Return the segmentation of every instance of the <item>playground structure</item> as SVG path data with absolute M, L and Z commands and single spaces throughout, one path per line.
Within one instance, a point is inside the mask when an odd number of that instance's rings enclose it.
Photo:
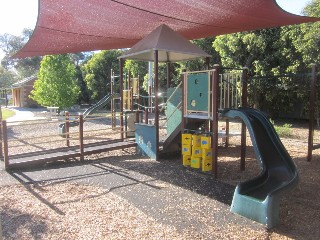
M 201 127 L 201 132 L 207 139 L 207 146 L 199 146 L 208 158 L 202 157 L 206 165 L 209 161 L 216 178 L 218 173 L 218 137 L 225 137 L 228 146 L 229 128 L 229 118 L 240 117 L 243 121 L 241 131 L 241 158 L 240 169 L 244 170 L 245 166 L 246 136 L 246 126 L 247 126 L 256 151 L 257 159 L 261 160 L 262 174 L 256 179 L 251 180 L 247 183 L 238 185 L 232 205 L 232 211 L 240 214 L 265 224 L 270 228 L 278 222 L 279 199 L 282 193 L 294 186 L 298 179 L 295 167 L 269 122 L 260 112 L 247 109 L 247 99 L 248 69 L 238 69 L 228 72 L 218 65 L 205 71 L 183 73 L 181 85 L 175 88 L 167 88 L 166 116 L 167 134 L 163 140 L 160 135 L 160 107 L 158 87 L 158 61 L 163 57 L 165 62 L 170 63 L 170 53 L 161 54 L 161 50 L 152 49 L 146 54 L 154 60 L 154 81 L 153 90 L 147 98 L 153 101 L 146 101 L 150 104 L 146 106 L 141 104 L 141 96 L 139 92 L 139 80 L 134 84 L 135 80 L 124 82 L 123 66 L 125 58 L 135 56 L 132 52 L 120 58 L 119 89 L 120 113 L 116 112 L 114 92 L 110 94 L 112 130 L 116 127 L 114 123 L 118 116 L 120 126 L 117 129 L 120 136 L 117 140 L 107 141 L 99 144 L 95 143 L 85 146 L 83 142 L 83 116 L 79 116 L 79 132 L 78 136 L 79 144 L 74 152 L 67 153 L 68 148 L 58 149 L 65 154 L 49 158 L 53 159 L 72 157 L 83 157 L 88 154 L 137 146 L 138 152 L 143 153 L 156 160 L 160 159 L 162 154 L 178 150 L 182 143 L 181 135 L 185 132 L 190 132 L 196 135 Z M 32 163 L 26 163 L 9 162 L 8 154 L 5 149 L 5 162 L 7 168 L 23 167 Z M 219 114 L 225 118 L 226 126 L 225 132 L 218 131 Z M 135 117 L 133 121 L 134 129 L 128 130 L 128 113 Z M 135 132 L 135 142 L 126 139 L 128 132 Z M 46 157 L 32 162 L 36 163 L 48 161 L 48 152 Z M 138 48 L 137 54 L 145 57 L 146 51 Z M 190 158 L 190 167 L 199 168 L 200 158 L 193 166 Z M 69 130 L 67 128 L 65 141 L 71 140 Z M 199 155 L 191 154 L 190 142 L 182 144 L 189 144 L 189 156 L 199 157 Z M 261 139 L 265 140 L 268 148 L 261 147 Z M 182 57 L 189 57 L 194 58 L 195 54 L 186 54 Z M 244 107 L 239 110 L 225 110 L 230 108 L 235 109 L 239 107 Z M 211 171 L 211 167 L 203 168 L 204 171 Z M 276 164 L 273 160 L 281 158 L 280 162 Z M 4 143 L 7 134 L 4 130 Z M 207 56 L 201 53 L 195 56 Z M 149 119 L 151 111 L 154 117 Z M 70 119 L 66 118 L 66 123 L 70 123 Z M 113 74 L 112 82 L 117 77 Z M 9 147 L 4 144 L 6 150 Z M 251 214 L 257 212 L 256 216 Z M 266 154 L 267 149 L 270 155 Z

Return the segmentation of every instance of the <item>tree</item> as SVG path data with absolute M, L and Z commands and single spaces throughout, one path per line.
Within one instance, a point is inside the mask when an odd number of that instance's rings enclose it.
M 38 56 L 19 59 L 11 59 L 10 57 L 21 49 L 28 40 L 34 30 L 28 29 L 24 29 L 21 36 L 15 36 L 8 34 L 0 35 L 0 50 L 4 52 L 5 55 L 1 61 L 1 65 L 7 70 L 11 69 L 15 69 L 19 78 L 29 77 L 33 75 L 37 74 L 40 66 L 41 57 Z
M 59 107 L 59 109 L 67 108 L 73 105 L 77 101 L 80 91 L 80 89 L 76 82 L 76 72 L 74 63 L 71 60 L 69 55 L 50 55 L 44 57 L 41 63 L 38 79 L 35 81 L 34 89 L 31 93 L 30 97 L 43 106 L 54 106 Z
M 198 39 L 191 41 L 191 42 L 196 45 L 204 51 L 210 55 L 211 55 L 209 64 L 213 67 L 213 64 L 219 64 L 220 62 L 220 57 L 218 53 L 212 46 L 213 41 L 215 40 L 215 37 L 209 37 L 207 38 Z M 179 63 L 180 67 L 179 68 L 181 73 L 181 70 L 185 69 L 189 71 L 200 71 L 206 69 L 207 66 L 205 58 L 199 58 L 195 60 L 191 60 Z
M 77 85 L 78 85 L 80 89 L 80 93 L 79 97 L 77 101 L 79 105 L 82 103 L 89 103 L 90 101 L 90 95 L 85 81 L 84 80 L 82 72 L 80 66 L 76 65 L 76 73 Z
M 1 66 L 0 67 L 0 88 L 4 88 L 8 87 L 14 83 L 16 81 L 14 72 L 11 71 L 6 69 Z
M 288 27 L 282 28 L 274 28 L 226 35 L 217 37 L 212 46 L 220 53 L 223 67 L 237 68 L 248 67 L 250 71 L 250 76 L 257 76 L 251 79 L 249 91 L 250 98 L 255 105 L 275 116 L 279 113 L 291 110 L 294 103 L 287 100 L 297 98 L 297 92 L 285 90 L 293 88 L 296 84 L 296 78 L 292 78 L 288 77 L 282 78 L 276 76 L 291 73 L 295 73 L 304 68 L 301 59 L 301 54 L 298 53 L 292 42 L 292 33 L 288 32 Z M 279 98 L 280 94 L 283 97 Z
M 89 60 L 83 65 L 84 79 L 91 94 L 91 100 L 97 101 L 104 97 L 110 91 L 111 73 L 111 69 L 119 69 L 119 61 L 117 58 L 123 53 L 118 50 L 110 50 L 108 51 L 102 51 L 93 55 L 91 59 Z
M 148 91 L 148 62 L 144 61 L 128 60 L 126 60 L 124 66 L 124 71 L 128 73 L 131 77 L 138 78 L 139 76 L 140 84 L 141 84 L 140 93 L 141 93 L 141 90 L 144 90 L 145 92 L 141 94 L 144 94 Z
M 307 66 L 313 63 L 320 63 L 320 22 L 313 23 L 308 23 L 292 26 L 288 30 L 290 35 L 289 35 L 293 44 L 297 50 L 302 56 L 303 61 Z M 311 17 L 320 17 L 320 0 L 313 0 L 307 5 L 303 11 L 304 14 Z

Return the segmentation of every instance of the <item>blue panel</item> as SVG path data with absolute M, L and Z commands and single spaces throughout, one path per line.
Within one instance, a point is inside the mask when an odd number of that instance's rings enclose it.
M 136 140 L 138 153 L 148 156 L 152 159 L 156 159 L 156 128 L 154 125 L 150 125 L 138 123 L 136 123 L 135 126 L 135 138 Z

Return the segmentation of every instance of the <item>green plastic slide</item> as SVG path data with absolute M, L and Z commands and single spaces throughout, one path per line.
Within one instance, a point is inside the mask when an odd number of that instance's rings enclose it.
M 231 207 L 231 211 L 248 218 L 266 225 L 270 229 L 279 223 L 279 209 L 281 196 L 297 185 L 299 177 L 296 167 L 292 159 L 283 145 L 272 124 L 262 112 L 251 108 L 241 108 L 236 110 L 231 109 L 227 109 L 221 114 L 225 117 L 232 118 L 240 118 L 246 125 L 250 134 L 256 157 L 260 164 L 262 170 L 260 174 L 255 178 L 242 183 L 238 184 L 235 190 Z

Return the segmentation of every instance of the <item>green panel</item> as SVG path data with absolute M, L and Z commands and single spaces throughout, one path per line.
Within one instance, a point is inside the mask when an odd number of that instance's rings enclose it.
M 176 88 L 171 88 L 167 89 L 167 94 L 168 98 L 170 98 L 167 104 L 167 109 L 166 113 L 167 121 L 167 134 L 169 135 L 178 127 L 182 120 L 182 113 L 180 109 L 177 109 L 177 107 L 181 101 L 182 99 L 182 89 L 180 88 L 179 87 L 176 91 Z M 174 93 L 174 94 L 172 97 L 171 95 Z
M 209 81 L 208 72 L 203 73 L 189 74 L 187 78 L 187 110 L 192 111 L 208 111 L 208 85 Z

